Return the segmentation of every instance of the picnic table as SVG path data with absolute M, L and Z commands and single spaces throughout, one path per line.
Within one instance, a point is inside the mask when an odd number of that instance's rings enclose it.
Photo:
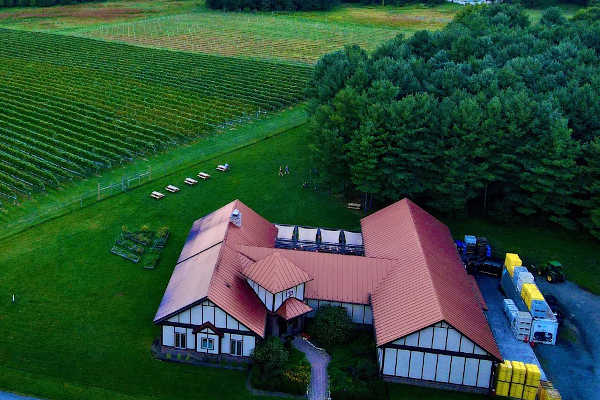
M 150 198 L 151 197 L 158 200 L 163 198 L 165 195 L 159 192 L 155 191 L 154 191 L 150 194 Z
M 180 189 L 178 187 L 171 185 L 169 185 L 165 187 L 165 191 L 166 190 L 172 193 L 178 192 Z

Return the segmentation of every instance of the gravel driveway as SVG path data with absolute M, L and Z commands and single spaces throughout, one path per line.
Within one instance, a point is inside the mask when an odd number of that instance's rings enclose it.
M 542 345 L 536 346 L 535 351 L 545 371 L 549 376 L 553 383 L 559 390 L 564 400 L 600 400 L 600 296 L 592 294 L 580 288 L 572 282 L 553 284 L 537 279 L 537 283 L 542 293 L 555 295 L 565 315 L 565 319 L 559 330 L 557 346 L 548 346 Z

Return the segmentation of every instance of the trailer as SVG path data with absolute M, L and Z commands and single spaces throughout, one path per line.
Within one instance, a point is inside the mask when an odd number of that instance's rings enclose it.
M 502 272 L 501 281 L 501 287 L 507 297 L 513 300 L 519 311 L 527 312 L 532 314 L 531 331 L 528 339 L 530 342 L 555 345 L 558 331 L 558 321 L 545 301 L 537 301 L 531 304 L 533 308 L 529 308 L 518 291 L 515 284 L 514 279 L 505 267 Z M 522 273 L 517 266 L 514 270 Z

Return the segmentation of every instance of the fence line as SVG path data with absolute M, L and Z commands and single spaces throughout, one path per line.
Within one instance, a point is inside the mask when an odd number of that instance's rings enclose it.
M 98 185 L 97 190 L 85 192 L 67 202 L 57 202 L 56 204 L 46 208 L 42 211 L 33 215 L 7 223 L 4 227 L 6 231 L 21 225 L 29 224 L 35 221 L 41 222 L 61 214 L 65 211 L 79 209 L 100 201 L 115 194 L 125 192 L 131 189 L 142 185 L 152 179 L 152 170 L 150 166 L 148 170 L 128 176 L 123 176 L 119 182 L 109 184 L 105 186 Z M 16 203 L 18 198 L 12 197 L 0 192 L 1 195 L 11 199 Z

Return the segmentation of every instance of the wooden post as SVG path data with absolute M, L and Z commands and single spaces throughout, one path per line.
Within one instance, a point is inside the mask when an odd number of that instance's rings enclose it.
M 98 183 L 98 187 L 97 198 L 98 202 L 100 199 L 100 183 Z

